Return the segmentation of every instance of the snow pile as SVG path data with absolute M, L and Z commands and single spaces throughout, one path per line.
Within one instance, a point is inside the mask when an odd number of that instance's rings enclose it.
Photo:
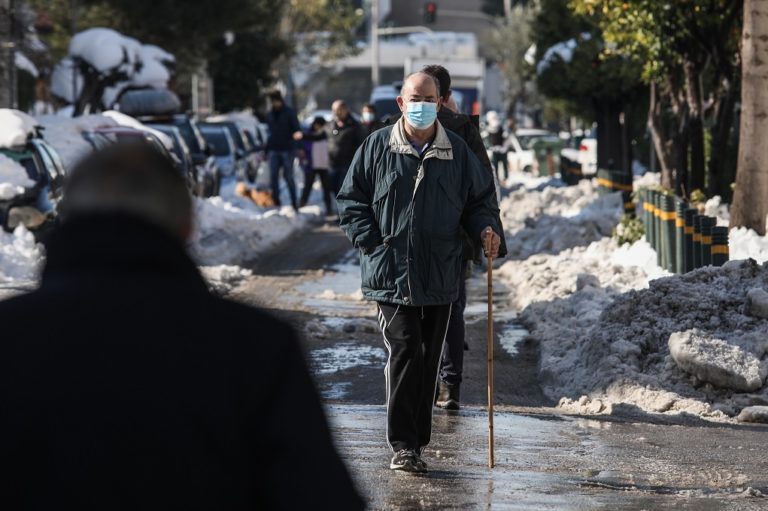
M 24 226 L 20 226 L 12 233 L 7 233 L 0 228 L 0 282 L 31 281 L 37 279 L 44 257 L 42 245 L 36 243 L 33 235 Z
M 721 268 L 707 267 L 682 276 L 675 276 L 652 281 L 649 288 L 612 296 L 610 290 L 587 286 L 569 296 L 544 303 L 534 303 L 522 312 L 520 319 L 541 342 L 541 379 L 545 392 L 554 399 L 566 396 L 561 402 L 562 407 L 582 410 L 594 400 L 601 401 L 601 411 L 610 411 L 610 404 L 625 403 L 653 412 L 683 412 L 718 419 L 736 415 L 744 406 L 768 404 L 768 390 L 764 387 L 768 367 L 763 360 L 768 352 L 768 320 L 749 314 L 747 291 L 751 289 L 768 289 L 768 266 L 759 266 L 753 261 L 733 261 Z M 589 396 L 583 404 L 575 400 L 583 395 Z
M 730 260 L 755 259 L 759 264 L 768 261 L 768 237 L 759 235 L 753 230 L 742 227 L 731 229 L 729 234 Z
M 280 209 L 268 209 L 259 207 L 249 200 L 226 193 L 232 186 L 223 186 L 222 196 L 205 199 L 196 199 L 196 211 L 197 225 L 192 238 L 191 253 L 200 265 L 236 265 L 251 261 L 260 253 L 276 245 L 307 225 L 310 218 L 321 216 L 321 209 L 317 206 L 308 206 L 301 209 L 299 213 L 294 212 L 291 207 L 285 206 Z
M 114 120 L 102 115 L 88 115 L 72 118 L 53 115 L 44 115 L 36 119 L 44 128 L 44 138 L 58 153 L 62 160 L 66 171 L 70 171 L 78 161 L 92 151 L 92 146 L 83 138 L 82 133 L 86 131 L 90 131 L 100 127 L 110 127 L 118 125 Z
M 24 145 L 30 136 L 34 135 L 38 122 L 30 116 L 18 110 L 1 108 L 0 111 L 0 148 L 9 148 Z
M 513 183 L 511 192 L 501 201 L 500 206 L 504 226 L 507 231 L 515 232 L 524 227 L 526 219 L 544 216 L 559 216 L 570 217 L 578 215 L 584 208 L 598 199 L 597 187 L 595 182 L 590 180 L 581 180 L 577 186 L 565 187 L 550 186 L 551 182 L 547 179 L 542 182 L 541 178 Z
M 632 265 L 623 265 L 611 262 L 612 253 L 617 250 L 616 243 L 607 237 L 586 247 L 577 247 L 563 251 L 557 255 L 545 254 L 534 255 L 524 260 L 506 262 L 498 271 L 499 275 L 511 289 L 511 299 L 514 306 L 523 309 L 536 302 L 548 303 L 568 297 L 578 291 L 582 291 L 594 302 L 588 306 L 598 314 L 603 306 L 607 305 L 616 294 L 630 290 L 642 288 L 648 285 L 647 275 L 643 270 Z M 584 319 L 595 320 L 594 314 L 588 314 Z M 549 316 L 550 312 L 540 311 Z M 558 320 L 555 314 L 551 319 Z
M 533 254 L 548 253 L 556 254 L 566 249 L 586 245 L 610 235 L 621 215 L 621 199 L 619 194 L 613 194 L 599 199 L 583 210 L 580 214 L 573 217 L 546 216 L 526 222 L 526 227 L 514 235 L 507 243 L 511 245 L 508 258 L 526 258 Z
M 35 182 L 29 178 L 24 167 L 12 159 L 0 153 L 0 200 L 7 200 L 12 198 L 17 195 L 24 193 L 26 188 L 35 186 Z
M 226 265 L 219 265 L 217 266 L 204 266 L 200 267 L 201 273 L 208 284 L 213 290 L 219 294 L 226 294 L 242 282 L 253 275 L 251 271 L 238 266 Z

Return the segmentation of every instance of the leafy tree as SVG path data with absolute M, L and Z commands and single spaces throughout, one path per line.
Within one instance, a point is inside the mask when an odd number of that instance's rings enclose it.
M 530 67 L 526 64 L 524 57 L 532 42 L 532 26 L 536 11 L 532 7 L 528 8 L 519 5 L 512 8 L 510 19 L 500 18 L 494 19 L 494 28 L 487 33 L 482 41 L 483 48 L 488 58 L 497 63 L 503 74 L 505 81 L 505 86 L 502 93 L 507 106 L 508 117 L 515 111 L 516 103 L 522 99 L 525 93 L 525 85 L 530 79 Z
M 637 65 L 622 56 L 604 54 L 605 45 L 598 27 L 587 17 L 576 14 L 569 8 L 569 0 L 542 0 L 540 10 L 535 20 L 533 30 L 537 47 L 537 84 L 540 91 L 548 97 L 562 100 L 571 112 L 583 118 L 598 121 L 598 164 L 599 168 L 630 170 L 632 158 L 631 151 L 631 140 L 636 136 L 632 105 L 642 99 L 644 94 Z
M 234 34 L 234 39 L 229 45 L 223 37 L 214 42 L 208 67 L 215 84 L 214 92 L 217 108 L 221 111 L 227 111 L 248 106 L 257 109 L 262 91 L 262 82 L 268 76 L 275 57 L 286 52 L 286 42 L 257 31 L 248 31 Z
M 595 0 L 570 0 L 570 6 L 577 14 L 584 15 L 599 27 L 607 43 L 604 55 L 619 55 L 631 59 L 642 67 L 643 79 L 650 84 L 651 96 L 648 122 L 662 169 L 663 184 L 685 194 L 702 187 L 708 182 L 710 193 L 726 191 L 726 149 L 732 133 L 734 107 L 738 92 L 738 51 L 741 2 L 730 0 Z M 709 129 L 710 149 L 708 168 L 705 128 Z

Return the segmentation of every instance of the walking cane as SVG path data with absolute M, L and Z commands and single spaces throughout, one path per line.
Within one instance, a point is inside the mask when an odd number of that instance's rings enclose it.
M 492 236 L 488 235 L 485 240 L 485 252 L 487 259 L 487 291 L 488 295 L 487 346 L 488 375 L 487 386 L 488 408 L 488 421 L 489 425 L 488 434 L 488 441 L 489 451 L 488 464 L 489 468 L 494 468 L 494 443 L 493 420 L 493 343 L 494 339 L 493 328 L 493 258 L 490 254 L 492 249 Z

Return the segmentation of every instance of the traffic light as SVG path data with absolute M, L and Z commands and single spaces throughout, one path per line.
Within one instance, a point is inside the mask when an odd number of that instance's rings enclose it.
M 436 2 L 427 2 L 424 4 L 424 8 L 423 19 L 425 24 L 434 24 L 436 21 L 437 10 L 437 6 Z

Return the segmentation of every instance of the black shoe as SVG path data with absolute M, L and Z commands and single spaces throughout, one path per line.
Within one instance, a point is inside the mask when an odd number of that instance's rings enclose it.
M 390 464 L 390 469 L 395 470 L 400 470 L 404 472 L 426 472 L 426 466 L 420 458 L 415 449 L 404 449 L 397 452 L 393 457 Z
M 459 384 L 452 385 L 443 382 L 439 382 L 438 387 L 438 393 L 435 405 L 446 410 L 458 410 L 460 407 L 460 388 Z

